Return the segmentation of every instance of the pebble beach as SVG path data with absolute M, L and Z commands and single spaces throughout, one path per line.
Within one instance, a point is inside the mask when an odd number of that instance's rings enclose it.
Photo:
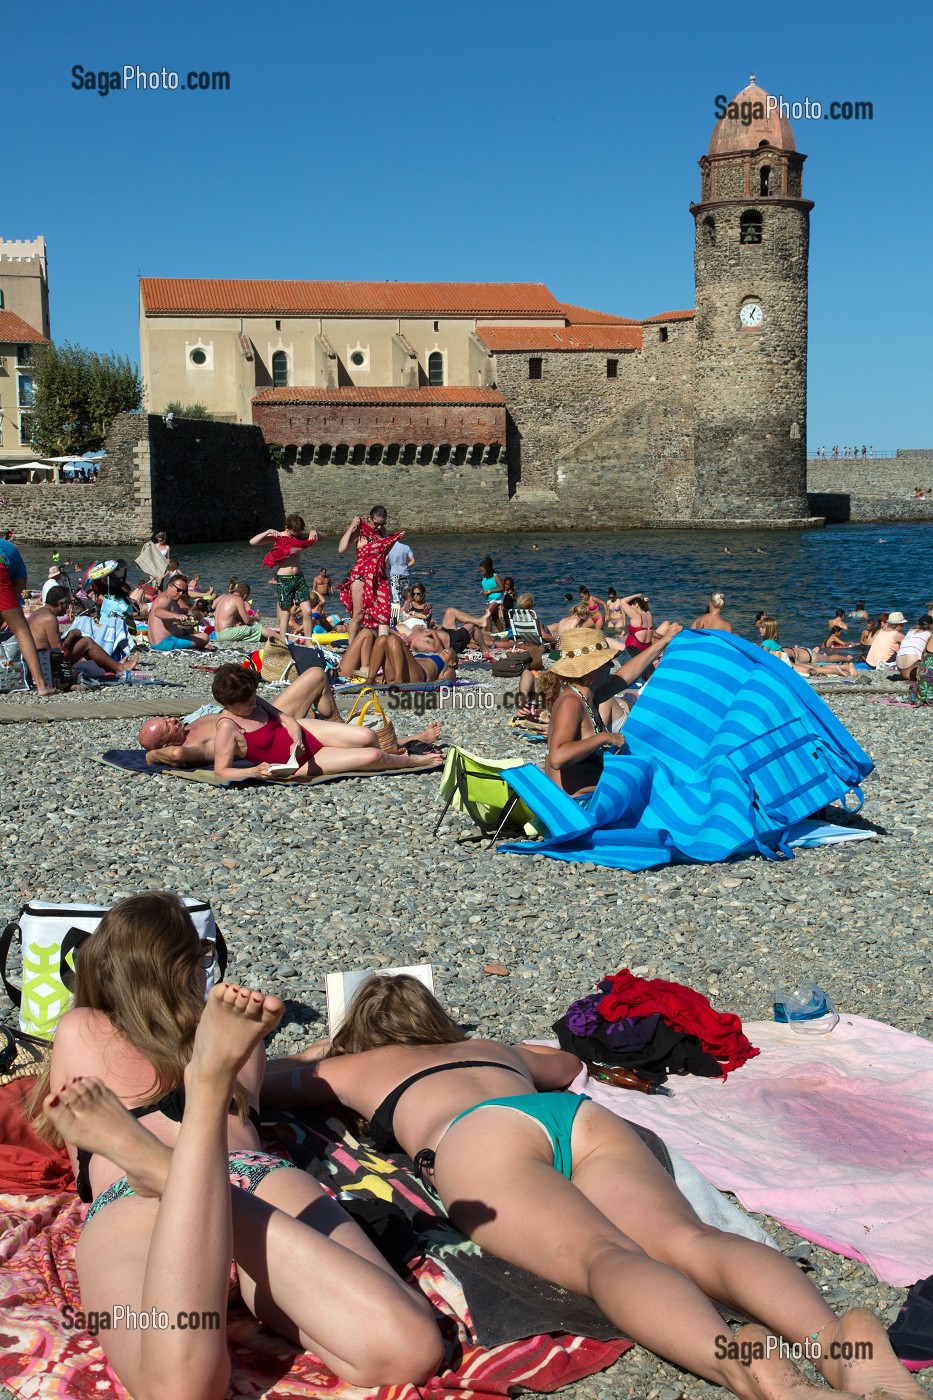
M 551 1036 L 552 1022 L 603 975 L 628 966 L 635 974 L 686 982 L 744 1021 L 771 1019 L 772 988 L 811 976 L 828 991 L 839 1009 L 888 1022 L 925 1038 L 933 1036 L 933 952 L 928 921 L 933 893 L 928 832 L 933 828 L 933 794 L 924 776 L 933 712 L 879 702 L 891 688 L 871 685 L 830 689 L 825 699 L 876 763 L 859 816 L 840 818 L 873 829 L 877 839 L 800 851 L 791 862 L 770 862 L 758 857 L 726 865 L 684 866 L 638 874 L 492 852 L 463 815 L 451 811 L 436 837 L 438 773 L 346 780 L 307 789 L 258 786 L 223 790 L 170 777 L 136 777 L 97 764 L 91 755 L 135 746 L 140 720 L 84 719 L 2 725 L 0 839 L 7 856 L 4 920 L 30 899 L 107 903 L 148 888 L 168 888 L 210 900 L 230 950 L 229 976 L 281 995 L 288 1004 L 270 1054 L 296 1048 L 326 1032 L 324 972 L 432 962 L 440 998 L 465 1028 L 508 1041 Z M 543 762 L 543 746 L 529 744 L 502 704 L 515 682 L 489 680 L 487 668 L 464 666 L 463 678 L 479 682 L 420 712 L 402 707 L 389 710 L 402 738 L 440 719 L 443 740 L 484 756 Z M 714 1388 L 635 1348 L 608 1371 L 560 1392 L 570 1400 L 647 1397 L 647 1400 L 713 1395 Z M 863 1304 L 892 1322 L 904 1292 L 878 1283 L 868 1267 L 808 1244 L 796 1251 L 835 1310 Z M 192 710 L 209 700 L 210 674 L 192 667 L 187 656 L 145 657 L 144 668 L 171 683 L 167 688 L 119 686 L 59 698 L 56 705 L 84 708 L 99 694 L 165 697 Z M 761 1220 L 785 1251 L 802 1245 L 773 1221 Z M 22 696 L 0 696 L 0 714 Z

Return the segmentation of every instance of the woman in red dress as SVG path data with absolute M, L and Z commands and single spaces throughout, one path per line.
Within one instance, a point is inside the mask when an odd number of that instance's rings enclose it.
M 357 551 L 356 560 L 340 590 L 340 598 L 349 613 L 348 637 L 351 642 L 361 626 L 371 628 L 380 635 L 388 634 L 391 611 L 391 594 L 386 572 L 386 559 L 393 544 L 404 536 L 404 530 L 392 535 L 386 533 L 387 511 L 382 505 L 371 509 L 368 520 L 355 516 L 338 544 L 338 552 L 345 553 L 355 545 Z

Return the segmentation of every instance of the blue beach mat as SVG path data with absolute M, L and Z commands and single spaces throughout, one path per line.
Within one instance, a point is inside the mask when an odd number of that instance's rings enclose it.
M 110 749 L 101 755 L 88 755 L 95 761 L 131 775 L 148 777 L 164 775 L 216 787 L 269 786 L 306 788 L 354 777 L 372 778 L 405 776 L 438 770 L 444 761 L 439 757 L 432 765 L 426 758 L 424 767 L 388 769 L 375 772 L 368 770 L 353 770 L 337 773 L 324 773 L 298 784 L 289 784 L 251 777 L 225 780 L 218 777 L 213 768 L 179 767 L 147 764 L 145 752 L 139 749 L 131 750 Z M 246 760 L 234 760 L 235 766 L 252 767 Z
M 531 765 L 502 772 L 503 778 L 544 822 L 551 834 L 541 841 L 504 843 L 498 850 L 635 870 L 678 862 L 714 862 L 755 851 L 772 858 L 789 855 L 794 825 L 852 792 L 861 807 L 860 785 L 875 765 L 809 685 L 787 665 L 733 634 L 684 631 L 675 639 L 631 712 L 625 727 L 626 752 L 607 754 L 597 788 L 585 803 L 576 802 Z

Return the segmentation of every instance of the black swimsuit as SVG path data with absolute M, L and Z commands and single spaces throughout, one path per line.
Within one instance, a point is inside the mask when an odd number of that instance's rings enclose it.
M 411 1076 L 395 1088 L 379 1105 L 370 1119 L 369 1135 L 379 1151 L 403 1151 L 394 1134 L 394 1115 L 399 1101 L 405 1092 L 418 1081 L 430 1075 L 449 1070 L 471 1067 L 499 1068 L 527 1078 L 522 1070 L 502 1062 L 475 1060 L 459 1060 L 429 1067 Z M 423 1182 L 425 1169 L 433 1171 L 435 1153 L 429 1149 L 421 1149 L 413 1159 L 415 1169 Z
M 167 1092 L 156 1102 L 143 1105 L 127 1110 L 133 1117 L 139 1119 L 150 1114 L 159 1112 L 172 1121 L 181 1123 L 185 1107 L 185 1088 L 181 1085 Z M 86 1149 L 78 1148 L 76 1154 L 78 1167 L 76 1182 L 79 1199 L 86 1203 L 91 1203 L 94 1199 L 89 1177 L 89 1167 L 91 1159 L 94 1154 Z M 248 1111 L 249 1118 L 258 1132 L 260 1125 L 259 1113 L 251 1105 Z

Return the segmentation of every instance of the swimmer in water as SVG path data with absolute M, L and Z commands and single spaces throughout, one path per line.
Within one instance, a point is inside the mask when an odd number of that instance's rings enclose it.
M 723 550 L 724 555 L 729 555 L 731 556 L 732 551 L 727 547 L 724 547 Z

